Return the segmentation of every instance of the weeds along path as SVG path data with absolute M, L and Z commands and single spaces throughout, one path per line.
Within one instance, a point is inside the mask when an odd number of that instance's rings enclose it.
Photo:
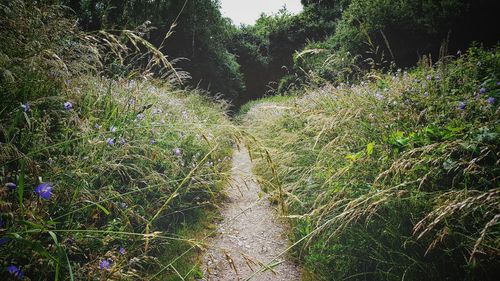
M 238 280 L 253 280 L 257 281 L 278 280 L 285 280 L 289 281 L 300 280 L 300 273 L 297 267 L 283 256 L 289 242 L 284 236 L 284 228 L 277 217 L 275 211 L 261 191 L 252 173 L 252 164 L 247 150 L 243 147 L 235 150 L 232 167 L 233 180 L 228 190 L 228 199 L 222 211 L 223 220 L 218 228 L 219 234 L 209 242 L 211 246 L 205 255 L 204 262 L 205 280 L 215 281 Z

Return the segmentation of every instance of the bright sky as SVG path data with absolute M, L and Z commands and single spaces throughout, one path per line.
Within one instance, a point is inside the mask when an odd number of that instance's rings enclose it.
M 287 9 L 287 10 L 293 14 L 299 13 L 303 9 L 300 0 L 220 0 L 222 9 L 223 16 L 231 18 L 235 25 L 246 24 L 251 25 L 255 23 L 262 13 L 270 14 L 278 12 L 285 4 Z

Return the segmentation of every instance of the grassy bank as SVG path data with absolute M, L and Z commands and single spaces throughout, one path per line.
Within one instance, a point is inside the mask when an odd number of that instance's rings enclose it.
M 334 86 L 329 84 L 304 88 L 288 99 L 255 102 L 247 108 L 242 121 L 249 135 L 249 144 L 257 160 L 255 170 L 264 186 L 275 195 L 277 203 L 284 202 L 293 227 L 289 237 L 297 245 L 292 252 L 306 267 L 312 280 L 494 280 L 499 264 L 499 165 L 500 124 L 498 103 L 500 96 L 500 50 L 485 51 L 479 48 L 471 48 L 468 52 L 435 64 L 422 60 L 419 66 L 408 72 L 399 71 L 388 74 L 370 72 L 360 84 Z
M 140 31 L 91 34 L 79 32 L 64 7 L 19 1 L 1 3 L 0 22 L 0 91 L 1 95 L 0 120 L 0 280 L 166 280 L 193 279 L 200 271 L 196 263 L 199 247 L 209 217 L 227 179 L 233 140 L 233 127 L 225 116 L 226 107 L 224 103 L 206 98 L 206 94 L 196 90 L 180 90 L 178 84 L 184 74 L 175 71 L 165 56 L 142 40 Z M 152 78 L 153 74 L 161 74 L 161 79 Z M 145 64 L 145 68 L 132 68 Z

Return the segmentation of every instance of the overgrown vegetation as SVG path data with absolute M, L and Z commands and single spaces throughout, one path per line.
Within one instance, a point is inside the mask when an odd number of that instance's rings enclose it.
M 0 114 L 0 280 L 176 280 L 198 276 L 200 272 L 195 260 L 203 234 L 207 212 L 220 197 L 220 191 L 227 178 L 228 161 L 231 151 L 233 127 L 225 116 L 226 104 L 208 99 L 200 90 L 179 90 L 178 84 L 186 76 L 173 70 L 171 63 L 161 52 L 141 37 L 145 34 L 139 29 L 116 32 L 83 33 L 76 28 L 66 7 L 17 0 L 0 2 L 0 91 L 2 100 Z M 162 81 L 152 78 L 153 74 L 161 75 Z
M 127 1 L 89 0 L 15 1 L 0 0 L 0 171 L 0 279 L 45 280 L 191 280 L 202 276 L 197 257 L 227 178 L 232 145 L 245 129 L 245 139 L 253 154 L 260 181 L 292 223 L 293 255 L 307 268 L 309 280 L 423 280 L 494 280 L 500 259 L 499 147 L 500 47 L 493 47 L 499 37 L 491 28 L 497 15 L 491 1 L 420 1 L 317 0 L 303 1 L 305 11 L 295 16 L 283 10 L 274 15 L 263 15 L 254 26 L 235 27 L 220 14 L 218 1 L 206 0 Z M 240 129 L 225 117 L 229 108 L 265 94 L 282 94 L 241 106 Z
M 228 100 L 236 100 L 244 88 L 243 79 L 234 55 L 228 52 L 225 44 L 228 39 L 228 33 L 232 27 L 229 20 L 222 17 L 217 0 L 154 0 L 150 1 L 134 0 L 76 0 L 60 0 L 59 2 L 71 8 L 78 19 L 79 26 L 88 31 L 132 29 L 143 24 L 149 27 L 145 35 L 153 45 L 176 60 L 176 67 L 189 73 L 192 79 L 184 82 L 189 85 L 205 89 L 211 92 L 212 96 L 221 96 Z M 168 38 L 164 37 L 168 33 Z
M 488 52 L 476 47 L 452 60 L 444 59 L 433 66 L 430 60 L 422 59 L 419 67 L 407 73 L 400 71 L 386 74 L 376 71 L 370 71 L 359 85 L 348 85 L 312 87 L 297 92 L 297 96 L 255 103 L 244 117 L 244 124 L 249 127 L 254 154 L 262 156 L 255 171 L 260 175 L 262 184 L 275 195 L 277 202 L 285 202 L 293 225 L 291 239 L 297 245 L 293 254 L 303 262 L 311 274 L 309 280 L 439 280 L 495 280 L 500 257 L 499 230 L 500 193 L 498 188 L 500 129 L 498 100 L 500 96 L 500 47 Z

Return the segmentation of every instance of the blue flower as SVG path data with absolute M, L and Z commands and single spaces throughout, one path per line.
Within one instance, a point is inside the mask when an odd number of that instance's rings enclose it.
M 14 183 L 11 182 L 7 183 L 4 185 L 11 190 L 15 190 L 17 187 L 18 186 Z
M 463 102 L 459 102 L 458 107 L 458 109 L 463 110 L 466 108 L 466 104 Z
M 120 247 L 118 251 L 121 255 L 125 255 L 126 252 L 124 248 L 122 247 Z
M 29 104 L 27 102 L 23 104 L 22 103 L 21 107 L 23 110 L 23 112 L 28 112 L 30 108 Z
M 487 92 L 486 88 L 482 87 L 479 91 L 480 94 L 485 94 Z
M 51 199 L 49 198 L 53 195 L 52 194 L 53 187 L 51 183 L 46 182 L 41 184 L 36 187 L 35 191 L 41 198 L 46 199 Z
M 64 103 L 64 108 L 67 110 L 71 110 L 73 108 L 73 104 L 70 102 L 68 101 Z
M 500 81 L 495 84 L 498 86 L 500 86 Z
M 152 139 L 150 140 L 150 144 L 154 145 L 155 143 L 156 145 L 156 140 Z
M 6 237 L 2 237 L 4 238 L 0 238 L 0 246 L 2 246 L 8 243 L 9 243 L 10 239 Z
M 489 97 L 487 100 L 488 103 L 493 105 L 494 103 L 495 105 L 496 99 L 493 97 Z
M 429 95 L 429 93 L 428 92 L 424 92 L 423 96 L 426 97 L 430 96 Z
M 120 144 L 122 145 L 126 145 L 124 144 L 126 143 L 124 138 L 121 138 L 120 140 Z
M 24 273 L 21 270 L 21 269 L 14 265 L 11 265 L 7 267 L 8 272 L 18 279 L 22 279 L 24 277 Z
M 110 267 L 113 261 L 111 258 L 107 258 L 109 259 L 105 259 L 100 262 L 99 267 L 102 270 L 109 270 Z
M 107 138 L 106 141 L 107 144 L 111 146 L 114 145 L 114 139 L 111 138 Z

